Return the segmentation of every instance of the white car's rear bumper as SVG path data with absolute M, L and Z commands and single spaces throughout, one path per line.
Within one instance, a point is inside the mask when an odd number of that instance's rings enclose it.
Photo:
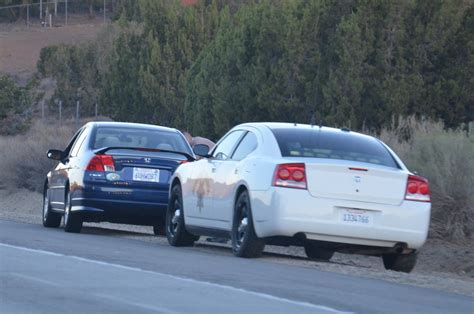
M 298 233 L 303 233 L 309 239 L 332 242 L 387 247 L 391 247 L 398 243 L 406 243 L 408 248 L 417 249 L 423 245 L 427 237 L 429 225 L 431 204 L 422 202 L 404 201 L 399 205 L 391 205 L 312 197 L 307 190 L 302 190 L 286 188 L 273 187 L 266 191 L 250 191 L 252 210 L 256 232 L 259 237 L 282 236 L 291 237 Z M 371 225 L 365 225 L 358 223 L 342 222 L 341 213 L 347 208 L 365 209 L 371 218 Z

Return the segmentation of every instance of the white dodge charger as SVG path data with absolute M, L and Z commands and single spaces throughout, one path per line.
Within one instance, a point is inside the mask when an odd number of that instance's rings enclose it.
M 266 245 L 303 245 L 308 258 L 328 260 L 337 252 L 382 256 L 386 269 L 410 272 L 416 264 L 417 251 L 426 241 L 429 226 L 431 205 L 428 183 L 426 179 L 410 172 L 397 155 L 386 145 L 376 138 L 344 129 L 337 129 L 312 125 L 280 123 L 248 123 L 234 127 L 219 141 L 210 153 L 206 145 L 195 145 L 195 153 L 203 158 L 197 161 L 183 164 L 178 168 L 171 179 L 169 204 L 166 221 L 166 231 L 169 244 L 176 246 L 193 245 L 200 235 L 231 238 L 233 254 L 243 257 L 259 257 Z

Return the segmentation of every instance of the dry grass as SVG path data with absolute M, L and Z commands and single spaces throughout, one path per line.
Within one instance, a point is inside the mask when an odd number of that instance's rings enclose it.
M 4 188 L 12 189 L 23 188 L 38 192 L 42 191 L 44 180 L 47 172 L 53 168 L 57 162 L 51 160 L 46 157 L 46 153 L 48 149 L 64 149 L 68 143 L 75 131 L 87 121 L 83 120 L 78 125 L 72 120 L 63 121 L 60 125 L 57 121 L 48 121 L 44 123 L 40 120 L 34 122 L 31 127 L 25 134 L 14 136 L 0 136 L 0 170 L 0 181 Z
M 470 131 L 460 130 L 446 130 L 441 122 L 419 121 L 412 117 L 399 120 L 398 126 L 382 130 L 379 137 L 393 149 L 404 161 L 409 169 L 429 179 L 432 198 L 432 216 L 430 232 L 430 237 L 446 239 L 453 241 L 462 241 L 467 240 L 473 235 L 474 227 L 474 140 L 472 126 Z

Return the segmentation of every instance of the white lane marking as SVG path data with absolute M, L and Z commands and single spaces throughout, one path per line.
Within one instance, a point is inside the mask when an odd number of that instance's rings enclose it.
M 168 309 L 165 309 L 161 304 L 159 308 L 153 306 L 145 305 L 141 303 L 133 302 L 128 300 L 124 300 L 123 297 L 116 297 L 106 294 L 102 294 L 96 293 L 94 295 L 100 298 L 105 299 L 112 300 L 110 301 L 121 303 L 128 305 L 133 306 L 144 309 L 145 310 L 151 310 L 159 313 L 170 314 L 176 314 L 179 312 L 175 312 Z
M 0 243 L 0 246 L 31 252 L 39 253 L 47 255 L 70 258 L 81 261 L 127 270 L 145 273 L 169 278 L 182 281 L 208 286 L 215 287 L 248 294 L 272 300 L 283 302 L 294 305 L 301 306 L 323 311 L 334 313 L 352 313 L 337 310 L 323 305 L 319 305 L 307 302 L 293 300 L 272 295 L 253 291 L 226 285 L 219 284 L 206 281 L 202 281 L 185 277 L 181 277 L 173 275 L 152 271 L 146 270 L 139 268 L 127 266 L 95 260 L 80 257 L 72 255 L 66 255 L 64 254 L 18 246 Z
M 14 272 L 9 274 L 11 275 L 32 281 L 38 282 L 44 284 L 53 286 L 57 287 L 60 286 L 59 284 L 46 280 L 32 276 L 27 275 Z

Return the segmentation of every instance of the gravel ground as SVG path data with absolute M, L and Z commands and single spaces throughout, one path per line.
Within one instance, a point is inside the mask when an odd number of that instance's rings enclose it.
M 357 276 L 382 280 L 451 292 L 474 297 L 474 246 L 472 242 L 461 244 L 455 244 L 439 240 L 429 240 L 420 252 L 419 259 L 414 271 L 408 274 L 384 270 L 381 258 L 336 253 L 330 262 L 321 262 L 308 260 L 305 256 L 303 249 L 299 247 L 287 247 L 267 246 L 262 260 L 274 263 L 280 263 Z M 8 219 L 36 224 L 41 224 L 41 195 L 36 193 L 25 190 L 10 192 L 6 190 L 0 190 L 0 219 Z M 151 227 L 105 223 L 86 223 L 83 232 L 113 236 L 124 237 L 154 243 L 167 244 L 166 238 L 154 236 Z M 195 246 L 197 250 L 232 255 L 228 244 L 211 243 L 208 238 L 202 237 Z

